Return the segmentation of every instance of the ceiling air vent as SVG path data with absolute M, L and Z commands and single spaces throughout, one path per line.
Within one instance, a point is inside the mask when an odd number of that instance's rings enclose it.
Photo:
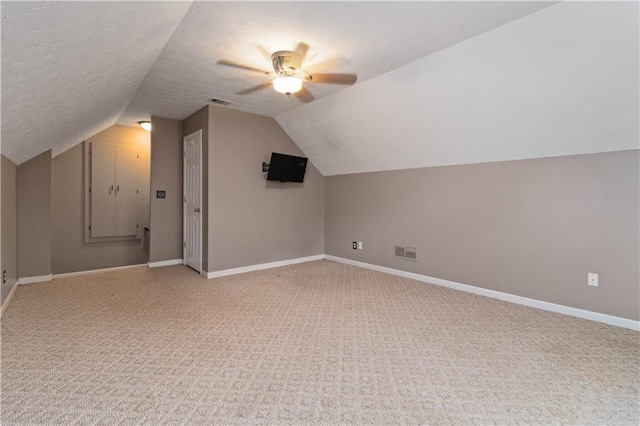
M 395 245 L 394 248 L 394 257 L 400 258 L 413 261 L 417 261 L 417 249 L 415 248 Z
M 223 106 L 227 106 L 232 104 L 232 102 L 230 101 L 225 100 L 216 98 L 212 98 L 207 101 L 210 103 Z

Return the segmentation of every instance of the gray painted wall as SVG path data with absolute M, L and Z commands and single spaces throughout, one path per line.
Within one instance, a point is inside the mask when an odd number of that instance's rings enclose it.
M 57 274 L 147 263 L 148 255 L 142 240 L 84 243 L 84 193 L 83 144 L 80 144 L 53 158 L 51 172 L 52 253 L 52 273 Z M 121 126 L 112 126 L 88 139 L 90 141 L 137 145 L 142 148 L 143 156 L 141 163 L 148 168 L 149 133 L 140 128 Z M 148 213 L 142 216 L 148 218 Z
M 51 151 L 49 150 L 30 160 L 21 164 L 17 168 L 17 209 L 18 261 L 18 274 L 20 278 L 45 276 L 51 274 L 52 268 L 51 191 L 52 162 L 51 157 Z
M 0 292 L 1 296 L 1 303 L 4 304 L 6 298 L 16 284 L 18 277 L 17 252 L 17 212 L 16 181 L 17 169 L 16 165 L 4 156 L 0 156 L 1 167 L 1 257 L 2 264 L 0 271 L 7 270 L 7 279 L 6 283 L 2 284 Z
M 445 167 L 427 168 L 326 177 L 326 225 L 325 241 L 327 254 L 588 310 L 636 320 L 640 319 L 639 237 L 639 150 L 608 153 Z M 395 243 L 418 248 L 418 263 L 394 258 L 392 250 Z M 587 287 L 587 272 L 599 273 L 600 287 Z M 364 250 L 352 250 L 352 240 L 364 241 Z
M 151 146 L 151 190 L 150 213 L 150 262 L 179 259 L 183 258 L 182 245 L 182 208 L 182 171 L 183 167 L 182 144 L 182 121 L 158 117 L 152 117 Z M 166 199 L 156 199 L 156 190 L 166 190 Z
M 272 152 L 303 156 L 302 152 L 272 118 L 214 106 L 209 106 L 209 117 L 208 236 L 208 271 L 214 271 L 320 254 L 324 254 L 324 178 L 309 161 L 303 184 L 267 182 L 261 169 L 262 162 L 269 162 Z
M 209 175 L 209 107 L 207 105 L 183 121 L 183 135 L 186 136 L 202 129 L 202 205 L 201 209 L 202 221 L 202 267 L 203 271 L 209 271 L 208 255 L 209 251 L 209 242 L 207 237 L 209 228 L 209 221 L 208 217 L 209 211 L 209 193 L 208 189 Z

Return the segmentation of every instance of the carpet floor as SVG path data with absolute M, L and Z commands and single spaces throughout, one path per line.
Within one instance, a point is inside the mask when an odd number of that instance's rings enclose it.
M 54 282 L 20 287 L 3 317 L 1 327 L 1 424 L 547 424 L 640 424 L 640 334 L 633 331 L 543 311 L 325 260 L 209 280 L 185 267 L 144 268 L 58 279 Z

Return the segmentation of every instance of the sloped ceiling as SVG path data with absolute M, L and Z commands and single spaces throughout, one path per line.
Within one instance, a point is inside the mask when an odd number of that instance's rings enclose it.
M 2 2 L 2 154 L 18 164 L 51 148 L 57 154 L 115 123 L 129 126 L 152 115 L 182 120 L 204 106 L 211 96 L 231 101 L 231 108 L 274 117 L 324 175 L 565 155 L 638 148 L 638 2 L 486 2 L 194 2 Z M 269 53 L 295 47 L 301 40 L 310 46 L 305 66 L 313 72 L 350 72 L 360 76 L 354 86 L 308 84 L 316 101 L 303 105 L 268 88 L 244 97 L 235 92 L 269 81 L 265 75 L 222 66 L 216 62 L 224 59 L 269 71 Z
M 273 117 L 302 105 L 293 95 L 290 99 L 268 88 L 244 97 L 236 92 L 270 81 L 270 77 L 263 74 L 221 66 L 216 63 L 222 59 L 272 72 L 270 54 L 275 51 L 294 49 L 299 42 L 309 44 L 309 50 L 303 67 L 311 72 L 337 72 L 357 73 L 359 83 L 542 8 L 549 4 L 537 2 L 306 2 L 195 2 L 191 8 L 121 118 L 118 124 L 131 125 L 148 116 L 149 111 L 158 116 L 182 119 L 193 113 L 213 97 L 233 102 L 231 108 Z M 327 84 L 308 84 L 308 89 L 316 99 L 339 91 L 346 86 Z
M 237 91 L 265 82 L 264 76 L 217 65 L 223 59 L 269 70 L 267 55 L 272 51 L 292 48 L 302 40 L 310 46 L 306 66 L 317 66 L 316 72 L 355 72 L 360 77 L 353 89 L 372 78 L 548 6 L 545 2 L 199 2 L 192 4 L 188 2 L 5 2 L 1 4 L 2 19 L 2 154 L 18 164 L 48 149 L 58 153 L 115 123 L 129 125 L 154 115 L 182 120 L 206 104 L 207 98 L 216 97 L 232 101 L 231 108 L 271 116 L 299 108 L 301 104 L 269 89 L 245 96 L 236 95 Z M 344 86 L 314 84 L 309 88 L 319 103 L 323 97 L 342 93 Z M 356 123 L 344 135 L 360 133 Z M 317 65 L 331 60 L 331 67 Z M 320 156 L 311 161 L 322 163 Z
M 496 29 L 314 102 L 281 114 L 276 119 L 320 171 L 325 175 L 511 160 L 636 149 L 640 148 L 639 115 L 639 34 L 637 2 L 568 2 L 553 6 Z
M 2 154 L 19 164 L 49 149 L 59 152 L 116 123 L 189 7 L 189 3 L 169 2 L 4 2 L 0 4 L 2 15 L 2 131 Z

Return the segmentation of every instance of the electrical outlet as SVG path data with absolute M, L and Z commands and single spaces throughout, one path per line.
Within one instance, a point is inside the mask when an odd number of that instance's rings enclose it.
M 165 199 L 166 197 L 166 191 L 162 190 L 158 190 L 157 192 L 156 190 L 156 198 L 159 199 Z
M 352 243 L 352 247 L 354 250 L 358 249 L 358 245 L 357 241 L 353 241 Z
M 363 249 L 363 244 L 360 240 L 358 243 L 357 241 L 357 249 L 361 249 L 359 250 Z
M 596 273 L 588 273 L 588 285 L 591 286 L 597 287 L 599 286 L 598 279 L 598 274 Z

